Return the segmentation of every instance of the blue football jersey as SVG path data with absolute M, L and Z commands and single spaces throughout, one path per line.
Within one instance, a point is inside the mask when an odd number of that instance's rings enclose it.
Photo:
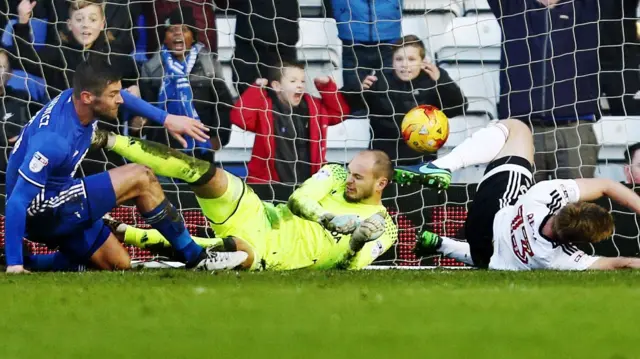
M 76 112 L 72 99 L 73 90 L 69 89 L 63 92 L 38 112 L 24 128 L 11 153 L 7 167 L 6 182 L 7 198 L 9 198 L 17 181 L 19 176 L 23 177 L 26 181 L 43 189 L 45 193 L 56 193 L 68 186 L 90 146 L 92 136 L 97 124 L 97 120 L 86 126 L 81 124 Z

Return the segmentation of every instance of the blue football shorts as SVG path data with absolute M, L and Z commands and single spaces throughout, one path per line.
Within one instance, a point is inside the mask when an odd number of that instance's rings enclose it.
M 116 206 L 116 196 L 108 171 L 84 178 L 73 180 L 66 185 L 54 190 L 45 189 L 44 193 L 35 198 L 27 209 L 27 238 L 32 241 L 45 244 L 51 248 L 56 248 L 73 260 L 79 262 L 87 262 L 90 258 L 104 243 L 111 233 L 109 228 L 104 224 L 102 217 Z

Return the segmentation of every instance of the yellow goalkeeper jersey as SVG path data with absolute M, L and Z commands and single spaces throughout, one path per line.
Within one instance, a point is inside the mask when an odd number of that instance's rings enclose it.
M 350 235 L 341 235 L 327 231 L 321 224 L 292 214 L 288 207 L 283 204 L 274 207 L 271 203 L 261 201 L 252 189 L 243 182 L 229 174 L 229 186 L 225 195 L 215 199 L 198 198 L 198 202 L 218 237 L 233 236 L 242 239 L 251 245 L 255 255 L 252 269 L 287 270 L 303 268 L 326 269 L 332 268 L 359 269 L 368 265 L 393 245 L 397 239 L 397 228 L 383 205 L 371 205 L 347 202 L 344 197 L 347 175 L 346 169 L 339 165 L 326 165 L 294 192 L 292 196 L 318 203 L 327 211 L 335 215 L 356 214 L 363 220 L 379 212 L 385 213 L 386 227 L 384 234 L 377 239 L 366 244 L 355 256 L 351 256 L 349 244 Z M 227 219 L 216 223 L 212 219 L 222 217 Z M 239 193 L 239 200 L 233 200 L 233 193 Z M 224 213 L 232 213 L 230 217 L 223 216 Z
M 394 244 L 397 239 L 397 227 L 383 205 L 371 205 L 347 202 L 344 197 L 347 175 L 346 169 L 339 165 L 325 165 L 320 171 L 303 183 L 301 187 L 295 191 L 292 197 L 302 197 L 308 200 L 316 201 L 328 212 L 337 215 L 356 214 L 363 220 L 377 213 L 381 212 L 385 214 L 386 222 L 385 232 L 380 238 L 368 243 L 354 256 L 350 256 L 349 242 L 351 236 L 332 233 L 318 223 L 290 214 L 287 207 L 282 204 L 276 208 L 279 218 L 279 227 L 269 232 L 263 259 L 267 268 L 283 270 L 309 267 L 315 269 L 328 269 L 332 268 L 359 269 L 367 266 Z

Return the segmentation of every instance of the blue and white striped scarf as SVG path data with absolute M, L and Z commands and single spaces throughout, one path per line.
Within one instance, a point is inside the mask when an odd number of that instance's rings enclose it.
M 171 114 L 187 116 L 199 120 L 201 120 L 193 104 L 193 94 L 189 80 L 189 75 L 195 64 L 200 50 L 205 46 L 200 43 L 196 43 L 192 47 L 184 61 L 179 61 L 173 57 L 167 47 L 163 46 L 160 53 L 164 70 L 163 82 L 158 97 L 158 106 Z M 194 138 L 184 135 L 188 145 L 187 149 L 191 150 L 196 147 L 202 151 L 213 148 L 209 141 L 195 143 Z

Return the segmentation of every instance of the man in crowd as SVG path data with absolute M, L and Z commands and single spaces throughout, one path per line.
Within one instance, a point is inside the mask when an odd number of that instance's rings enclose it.
M 535 150 L 535 182 L 550 178 L 594 178 L 599 148 L 592 124 L 599 118 L 598 98 L 599 94 L 598 32 L 599 14 L 598 1 L 538 0 L 506 1 L 488 0 L 489 4 L 502 29 L 502 52 L 500 78 L 500 96 L 498 108 L 499 119 L 516 118 L 532 126 Z

